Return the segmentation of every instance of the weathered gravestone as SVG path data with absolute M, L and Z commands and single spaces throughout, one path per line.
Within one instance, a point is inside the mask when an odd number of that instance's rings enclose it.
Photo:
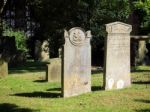
M 34 54 L 35 52 L 35 57 L 36 61 L 46 62 L 49 61 L 49 42 L 46 40 L 45 40 L 42 42 L 38 40 L 36 40 L 35 45 L 35 49 Z
M 2 59 L 0 59 L 0 78 L 2 78 L 8 75 L 8 63 Z
M 41 54 L 40 61 L 45 62 L 49 60 L 49 43 L 46 39 L 45 41 L 43 41 L 41 48 Z
M 63 97 L 68 97 L 77 95 L 91 91 L 91 44 L 90 46 L 91 32 L 89 31 L 85 32 L 82 28 L 77 27 L 73 27 L 75 28 L 70 29 L 68 33 L 66 30 L 64 34 L 65 40 L 63 55 L 63 64 L 62 85 L 62 89 Z
M 130 72 L 130 33 L 132 29 L 132 26 L 121 22 L 115 22 L 106 25 L 106 29 L 108 33 L 108 35 L 106 39 L 105 48 L 105 68 L 104 79 L 105 77 L 104 85 L 106 90 L 115 89 L 119 89 L 130 86 L 131 85 Z
M 149 36 L 145 36 L 139 35 L 140 36 L 136 35 L 138 36 L 132 35 L 131 38 L 131 57 L 132 61 L 131 59 L 132 65 L 136 65 L 134 66 L 139 65 L 148 65 L 150 64 L 150 60 L 148 55 L 148 51 L 149 53 L 147 46 L 146 48 L 146 44 L 147 42 L 145 41 L 148 41 L 150 37 Z
M 50 82 L 61 82 L 61 66 L 62 68 L 61 63 L 61 58 L 52 58 L 54 59 L 50 59 L 50 64 L 47 64 L 46 78 L 47 81 Z

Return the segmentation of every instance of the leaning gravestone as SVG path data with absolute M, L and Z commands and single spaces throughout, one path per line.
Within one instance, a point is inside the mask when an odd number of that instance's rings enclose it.
M 68 31 L 70 32 L 65 31 L 64 35 L 65 39 L 64 49 L 63 54 L 63 65 L 62 84 L 62 89 L 63 97 L 68 97 L 77 95 L 91 91 L 91 44 L 90 46 L 91 32 L 89 31 L 85 32 L 82 28 L 76 27 L 73 28 Z
M 105 77 L 104 85 L 106 90 L 115 89 L 119 89 L 130 86 L 131 85 L 130 72 L 130 33 L 132 29 L 132 26 L 121 22 L 115 22 L 106 25 L 106 29 L 108 33 L 108 35 L 105 42 L 105 68 L 104 79 Z
M 0 59 L 0 78 L 2 78 L 8 75 L 8 66 L 7 62 L 2 59 Z

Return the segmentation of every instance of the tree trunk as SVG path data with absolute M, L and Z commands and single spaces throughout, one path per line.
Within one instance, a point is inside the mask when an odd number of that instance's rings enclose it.
M 7 0 L 4 0 L 3 3 L 3 4 L 0 10 L 0 15 L 2 13 L 5 6 L 7 2 Z

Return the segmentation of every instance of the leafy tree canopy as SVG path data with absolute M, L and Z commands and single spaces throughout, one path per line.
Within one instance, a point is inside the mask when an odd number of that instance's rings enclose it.
M 105 24 L 116 21 L 120 21 L 127 22 L 127 19 L 130 12 L 128 1 L 129 0 L 102 0 L 104 1 L 98 0 L 32 0 L 28 0 L 28 5 L 30 6 L 31 14 L 31 15 L 34 20 L 38 25 L 36 26 L 40 26 L 36 29 L 36 38 L 42 39 L 46 39 L 49 38 L 51 47 L 51 51 L 58 49 L 63 42 L 63 33 L 64 29 L 69 29 L 76 26 L 82 27 L 87 30 L 92 30 L 93 38 L 92 43 L 95 47 L 100 43 L 101 43 L 103 39 L 106 35 L 105 28 Z

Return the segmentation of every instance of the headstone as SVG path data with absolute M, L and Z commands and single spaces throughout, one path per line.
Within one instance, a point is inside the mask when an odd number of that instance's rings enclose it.
M 108 33 L 108 35 L 105 42 L 105 67 L 104 80 L 105 78 L 104 85 L 106 90 L 116 89 L 120 89 L 123 88 L 128 87 L 131 85 L 130 72 L 130 33 L 132 29 L 132 26 L 121 22 L 115 22 L 106 25 L 106 29 Z
M 63 97 L 68 97 L 77 95 L 91 91 L 91 49 L 90 40 L 92 36 L 90 31 L 85 32 L 82 28 L 78 27 L 75 27 L 67 31 L 66 30 L 64 34 L 65 40 L 63 55 L 63 64 L 62 85 L 62 91 Z
M 0 59 L 0 78 L 6 77 L 8 74 L 8 63 L 2 59 Z
M 49 43 L 46 39 L 45 41 L 43 41 L 41 48 L 41 54 L 40 61 L 45 62 L 49 60 Z
M 47 81 L 50 82 L 61 82 L 61 58 L 52 58 L 54 59 L 50 59 L 50 64 L 47 64 L 46 78 Z
M 138 44 L 138 48 L 137 59 L 136 60 L 138 65 L 146 65 L 147 61 L 147 58 L 146 54 L 148 53 L 148 49 L 146 47 L 146 41 L 144 40 L 140 40 Z
M 149 41 L 150 37 L 146 35 L 131 35 L 131 61 L 132 65 L 131 63 L 132 66 L 143 65 L 150 65 L 150 59 L 148 55 L 149 51 L 148 43 L 147 42 Z
M 35 52 L 34 50 L 35 56 L 35 60 L 38 61 L 45 62 L 49 61 L 49 42 L 46 40 L 45 40 L 42 42 L 38 40 L 36 40 L 35 45 Z

